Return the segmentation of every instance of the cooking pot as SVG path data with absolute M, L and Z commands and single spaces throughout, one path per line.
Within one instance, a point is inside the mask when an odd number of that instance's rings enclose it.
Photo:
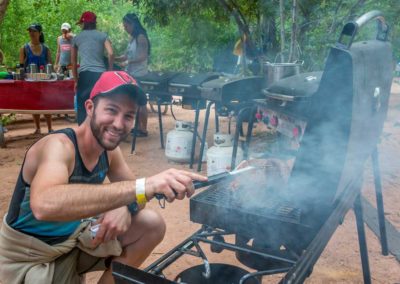
M 265 80 L 265 83 L 269 86 L 273 83 L 283 78 L 299 74 L 300 72 L 300 67 L 303 65 L 304 61 L 296 61 L 293 63 L 276 63 L 264 62 L 263 65 L 263 72 Z

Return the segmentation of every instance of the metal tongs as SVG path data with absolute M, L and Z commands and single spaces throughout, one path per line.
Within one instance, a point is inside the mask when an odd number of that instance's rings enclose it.
M 257 168 L 253 166 L 249 166 L 244 168 L 231 171 L 232 172 L 228 172 L 220 173 L 215 175 L 209 176 L 207 181 L 193 181 L 193 183 L 194 189 L 198 189 L 219 183 L 219 182 L 232 180 L 236 177 L 250 172 L 256 170 Z M 166 198 L 165 195 L 161 194 L 156 194 L 155 196 L 158 201 L 161 208 L 165 208 L 165 202 Z

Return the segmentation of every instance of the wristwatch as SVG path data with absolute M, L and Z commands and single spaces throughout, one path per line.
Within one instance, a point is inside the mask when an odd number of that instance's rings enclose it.
M 138 205 L 136 201 L 133 202 L 127 205 L 128 211 L 133 215 L 135 215 L 139 210 L 139 209 Z

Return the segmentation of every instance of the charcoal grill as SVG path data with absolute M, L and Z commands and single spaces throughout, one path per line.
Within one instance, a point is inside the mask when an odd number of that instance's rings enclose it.
M 285 187 L 263 194 L 255 195 L 259 202 L 265 201 L 261 207 L 251 206 L 229 190 L 228 184 L 218 184 L 193 197 L 190 202 L 190 220 L 203 224 L 202 228 L 154 263 L 147 267 L 144 271 L 160 276 L 163 270 L 184 254 L 196 255 L 203 259 L 205 271 L 209 268 L 207 258 L 197 243 L 202 242 L 210 244 L 212 251 L 219 252 L 223 249 L 235 251 L 242 262 L 244 256 L 269 263 L 274 260 L 280 264 L 276 266 L 256 267 L 258 271 L 250 274 L 241 279 L 275 273 L 286 273 L 280 283 L 303 283 L 311 272 L 313 267 L 336 229 L 350 209 L 354 206 L 358 233 L 364 282 L 371 283 L 360 196 L 364 165 L 370 156 L 377 160 L 377 145 L 386 116 L 392 80 L 392 55 L 391 46 L 387 39 L 388 28 L 378 10 L 366 14 L 356 21 L 346 24 L 337 45 L 331 48 L 317 91 L 309 99 L 307 110 L 304 114 L 307 124 L 288 183 Z M 379 19 L 377 39 L 352 44 L 352 41 L 359 28 L 372 19 Z M 233 244 L 226 242 L 223 237 L 228 234 L 234 234 L 237 241 Z M 347 44 L 342 43 L 350 36 Z M 379 187 L 376 182 L 375 186 L 378 193 Z M 254 265 L 245 260 L 246 265 Z M 279 249 L 284 246 L 284 253 Z M 249 228 L 254 224 L 256 229 Z

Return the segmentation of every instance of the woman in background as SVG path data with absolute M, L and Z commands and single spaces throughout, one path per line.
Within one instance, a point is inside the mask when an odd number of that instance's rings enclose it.
M 116 61 L 120 63 L 132 77 L 137 78 L 146 75 L 148 72 L 148 60 L 150 53 L 150 43 L 146 31 L 140 22 L 136 14 L 132 13 L 128 13 L 123 18 L 123 25 L 125 30 L 131 37 L 125 53 L 121 56 L 115 58 Z M 139 109 L 139 118 L 138 129 L 134 129 L 137 137 L 145 137 L 148 135 L 147 126 L 147 121 L 148 115 L 146 106 L 141 106 Z
M 20 64 L 24 66 L 25 70 L 30 64 L 36 64 L 38 72 L 39 72 L 41 66 L 52 63 L 50 50 L 44 43 L 44 35 L 42 31 L 42 25 L 35 23 L 29 26 L 27 30 L 28 30 L 30 38 L 30 42 L 26 43 L 20 50 L 20 54 L 19 58 Z M 33 117 L 36 128 L 34 134 L 41 134 L 40 123 L 40 114 L 34 114 Z M 44 114 L 48 129 L 48 133 L 53 131 L 52 127 L 51 114 Z
M 57 51 L 55 63 L 55 67 L 57 71 L 64 74 L 67 70 L 68 67 L 71 66 L 71 57 L 72 41 L 74 36 L 72 32 L 71 31 L 71 25 L 68 23 L 64 23 L 61 25 L 61 29 L 62 35 L 57 38 Z

